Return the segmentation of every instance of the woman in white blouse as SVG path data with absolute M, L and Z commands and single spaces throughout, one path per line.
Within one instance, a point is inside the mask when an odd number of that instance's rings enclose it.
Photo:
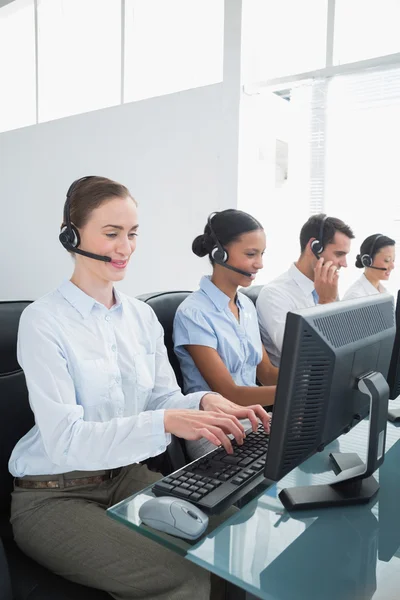
M 389 279 L 391 272 L 394 268 L 395 256 L 395 241 L 387 236 L 380 234 L 374 234 L 365 239 L 360 248 L 360 252 L 357 256 L 355 266 L 358 268 L 364 268 L 364 272 L 358 280 L 348 289 L 342 300 L 348 300 L 386 292 L 386 288 L 380 283 Z
M 140 462 L 165 451 L 172 433 L 189 440 L 204 438 L 231 451 L 230 433 L 242 444 L 244 432 L 239 419 L 248 417 L 256 429 L 259 416 L 268 430 L 269 418 L 260 406 L 240 407 L 217 394 L 198 392 L 183 396 L 168 361 L 163 339 L 163 330 L 151 308 L 145 303 L 117 292 L 113 284 L 123 279 L 131 256 L 135 249 L 138 226 L 136 204 L 126 187 L 102 177 L 85 177 L 73 183 L 67 193 L 60 242 L 74 257 L 74 271 L 70 280 L 29 306 L 21 317 L 18 340 L 18 359 L 25 374 L 36 425 L 16 444 L 8 466 L 16 479 L 12 502 L 12 524 L 16 542 L 26 554 L 51 570 L 73 581 L 104 590 L 119 600 L 156 597 L 160 600 L 207 599 L 209 595 L 209 576 L 207 572 L 179 557 L 163 547 L 109 518 L 105 508 L 139 491 L 159 478 Z

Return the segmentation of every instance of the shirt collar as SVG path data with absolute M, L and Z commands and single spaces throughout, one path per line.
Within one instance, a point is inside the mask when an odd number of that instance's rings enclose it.
M 83 291 L 69 280 L 64 281 L 58 289 L 62 296 L 81 314 L 84 319 L 88 318 L 95 304 L 101 306 L 104 310 L 105 307 Z M 113 310 L 122 304 L 122 296 L 114 287 L 114 294 L 116 301 L 115 305 L 109 310 Z
M 384 293 L 386 292 L 386 288 L 379 282 L 379 287 L 377 288 L 369 281 L 365 275 L 365 273 L 363 273 L 360 279 L 361 280 L 361 284 L 364 290 L 369 294 Z
M 222 292 L 211 280 L 211 276 L 203 276 L 200 282 L 200 288 L 211 300 L 218 310 L 222 311 L 227 308 L 230 300 L 229 296 Z M 243 309 L 243 305 L 240 299 L 240 297 L 238 293 L 236 302 L 239 308 Z
M 313 290 L 315 289 L 314 282 L 311 280 L 299 270 L 295 264 L 292 264 L 289 270 L 289 274 L 305 294 L 308 295 L 312 294 Z

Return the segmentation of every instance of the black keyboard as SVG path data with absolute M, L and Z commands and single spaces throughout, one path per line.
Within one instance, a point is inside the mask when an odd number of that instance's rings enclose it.
M 234 440 L 232 443 L 234 451 L 232 455 L 227 454 L 224 448 L 218 448 L 154 484 L 152 491 L 157 496 L 173 496 L 185 499 L 198 506 L 206 512 L 213 513 L 232 503 L 256 486 L 264 479 L 263 475 L 268 444 L 268 436 L 261 427 L 257 432 L 246 432 L 246 437 L 242 446 L 238 446 Z

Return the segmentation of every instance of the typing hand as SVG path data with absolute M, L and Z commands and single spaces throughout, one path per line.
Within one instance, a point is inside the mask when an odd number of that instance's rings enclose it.
M 260 405 L 255 405 L 243 407 L 228 400 L 223 396 L 215 394 L 206 394 L 201 401 L 201 408 L 206 411 L 209 410 L 221 412 L 225 414 L 232 415 L 238 419 L 249 419 L 252 424 L 253 431 L 257 431 L 259 420 L 261 421 L 266 432 L 269 433 L 271 417 Z
M 324 304 L 336 301 L 338 294 L 338 270 L 332 261 L 325 262 L 322 256 L 318 261 L 314 271 L 314 286 L 319 298 L 319 304 Z
M 236 416 L 220 410 L 202 407 L 205 410 L 177 409 L 167 409 L 164 413 L 164 425 L 165 431 L 187 440 L 197 440 L 205 438 L 216 446 L 222 445 L 229 454 L 233 453 L 232 445 L 228 435 L 232 434 L 239 445 L 242 445 L 245 435 L 244 428 Z

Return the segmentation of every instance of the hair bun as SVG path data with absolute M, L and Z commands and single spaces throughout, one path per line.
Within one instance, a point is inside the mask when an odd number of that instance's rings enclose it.
M 359 253 L 356 257 L 355 267 L 356 266 L 358 268 L 363 268 L 364 266 L 361 259 L 361 255 Z
M 206 237 L 203 233 L 195 238 L 192 244 L 192 249 L 193 253 L 200 257 L 203 257 L 207 255 L 210 251 L 208 248 Z

